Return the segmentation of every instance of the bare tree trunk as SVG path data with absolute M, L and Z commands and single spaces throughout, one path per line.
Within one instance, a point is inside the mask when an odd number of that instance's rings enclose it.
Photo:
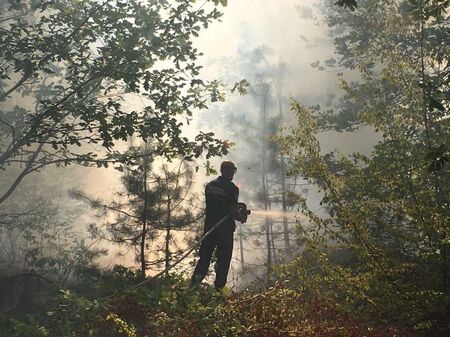
M 262 92 L 262 122 L 263 126 L 262 131 L 262 186 L 264 201 L 264 208 L 267 212 L 270 208 L 268 197 L 267 174 L 266 160 L 267 126 L 267 104 L 268 88 L 267 84 L 263 82 L 261 77 L 260 81 Z M 266 215 L 265 218 L 266 243 L 267 249 L 267 277 L 268 279 L 271 272 L 272 264 L 271 231 L 270 220 L 268 215 Z
M 280 153 L 281 169 L 281 177 L 282 199 L 283 221 L 284 241 L 285 247 L 285 251 L 288 256 L 291 256 L 292 253 L 290 243 L 289 231 L 288 222 L 286 214 L 287 210 L 286 189 L 286 164 L 285 159 L 283 153 Z M 278 102 L 279 114 L 282 121 L 282 117 L 283 119 L 282 108 L 281 95 L 282 94 L 278 93 Z
M 165 268 L 166 272 L 165 275 L 168 276 L 168 272 L 170 264 L 170 245 L 171 215 L 171 201 L 170 194 L 168 191 L 167 208 L 167 219 L 166 228 L 165 249 Z
M 269 219 L 270 234 L 272 251 L 273 259 L 274 264 L 277 264 L 277 258 L 275 246 L 275 236 L 273 230 L 273 223 L 272 219 Z
M 144 206 L 142 224 L 142 229 L 141 238 L 140 249 L 141 271 L 142 277 L 145 278 L 146 274 L 146 268 L 145 249 L 145 245 L 147 230 L 147 213 L 148 209 L 147 190 L 147 164 L 144 170 Z
M 242 269 L 245 267 L 244 252 L 243 243 L 243 239 L 242 224 L 239 224 L 239 241 L 240 253 L 241 267 Z

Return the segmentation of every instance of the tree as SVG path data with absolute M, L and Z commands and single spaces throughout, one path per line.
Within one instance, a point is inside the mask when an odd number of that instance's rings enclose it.
M 448 46 L 443 42 L 449 33 L 448 16 L 442 11 L 436 14 L 437 5 L 427 1 L 401 1 L 397 2 L 368 0 L 360 3 L 357 11 L 333 14 L 332 23 L 345 27 L 335 40 L 339 66 L 359 71 L 359 79 L 350 83 L 343 80 L 344 97 L 360 108 L 347 115 L 345 110 L 336 112 L 319 112 L 305 108 L 299 102 L 293 102 L 292 109 L 297 115 L 298 125 L 291 134 L 280 141 L 286 154 L 292 159 L 294 164 L 289 170 L 292 174 L 300 174 L 320 187 L 323 193 L 322 203 L 328 207 L 327 217 L 320 216 L 308 208 L 305 199 L 299 203 L 310 217 L 310 227 L 303 232 L 302 239 L 308 244 L 300 267 L 297 263 L 294 268 L 315 284 L 322 294 L 365 312 L 370 317 L 386 321 L 407 323 L 419 329 L 427 329 L 429 334 L 445 334 L 445 322 L 449 312 L 449 224 L 450 206 L 448 200 L 450 187 L 448 159 L 449 153 L 449 59 Z M 355 124 L 372 126 L 382 136 L 370 155 L 356 154 L 346 156 L 338 153 L 324 154 L 316 137 L 327 114 L 332 114 L 328 121 L 337 117 Z
M 175 170 L 170 170 L 167 164 L 162 166 L 162 173 L 156 177 L 157 190 L 161 190 L 161 196 L 159 199 L 159 205 L 163 216 L 159 219 L 159 223 L 158 227 L 164 227 L 165 231 L 164 244 L 159 250 L 163 252 L 164 256 L 164 267 L 167 277 L 170 263 L 178 258 L 183 252 L 181 242 L 184 241 L 185 243 L 189 241 L 189 235 L 184 234 L 183 240 L 177 239 L 176 234 L 185 233 L 188 231 L 192 231 L 194 226 L 198 225 L 200 219 L 203 218 L 203 212 L 196 202 L 196 195 L 192 193 L 193 173 L 192 167 L 187 162 L 181 162 Z M 172 252 L 172 248 L 175 248 L 175 252 Z
M 261 145 L 261 173 L 262 179 L 260 200 L 263 204 L 263 209 L 266 211 L 265 220 L 267 251 L 267 257 L 268 274 L 271 274 L 272 264 L 276 264 L 281 260 L 290 259 L 292 252 L 291 247 L 288 218 L 287 217 L 288 208 L 292 206 L 289 201 L 290 192 L 297 190 L 296 176 L 287 177 L 286 172 L 286 160 L 278 145 L 271 137 L 282 131 L 290 117 L 283 113 L 283 82 L 285 75 L 286 67 L 283 63 L 276 66 L 267 65 L 267 79 L 262 76 L 258 76 L 258 81 L 251 92 L 260 97 L 261 101 L 260 113 L 261 137 L 260 141 Z M 283 226 L 281 230 L 278 230 L 275 225 L 275 218 L 269 213 L 277 206 L 281 208 L 283 220 L 282 221 Z M 283 249 L 277 249 L 277 239 L 280 233 L 283 235 Z M 281 252 L 281 259 L 277 256 L 277 252 Z M 278 109 L 272 109 L 274 104 Z
M 271 85 L 262 76 L 258 76 L 257 84 L 255 85 L 256 89 L 254 92 L 257 96 L 260 96 L 261 101 L 260 112 L 261 110 L 260 120 L 261 126 L 261 158 L 261 199 L 265 211 L 269 211 L 271 208 L 270 191 L 269 193 L 268 176 L 267 149 L 269 140 L 268 131 L 268 108 L 271 90 Z M 273 240 L 273 225 L 270 216 L 266 213 L 264 220 L 267 254 L 267 275 L 270 276 L 272 269 L 272 265 L 276 260 L 276 258 Z
M 166 270 L 172 261 L 183 253 L 184 244 L 189 240 L 189 235 L 183 235 L 183 239 L 179 238 L 174 232 L 183 233 L 192 229 L 203 215 L 196 207 L 195 196 L 191 191 L 193 170 L 187 161 L 183 160 L 174 168 L 170 169 L 168 163 L 156 168 L 154 163 L 153 146 L 149 142 L 141 146 L 129 148 L 129 152 L 133 152 L 137 160 L 131 165 L 124 164 L 117 168 L 122 174 L 123 191 L 119 192 L 116 199 L 108 202 L 92 198 L 80 191 L 72 191 L 72 197 L 87 201 L 95 209 L 99 211 L 98 215 L 106 218 L 106 224 L 101 225 L 95 224 L 91 225 L 91 232 L 94 238 L 101 238 L 130 248 L 135 251 L 136 260 L 139 264 L 141 274 L 144 278 L 147 270 L 159 268 L 162 264 Z M 114 218 L 113 222 L 108 219 L 111 213 Z
M 240 253 L 240 263 L 244 274 L 251 274 L 252 279 L 271 269 L 273 265 L 289 256 L 288 252 L 292 246 L 289 232 L 293 227 L 294 222 L 282 215 L 282 222 L 277 221 L 276 217 L 271 214 L 271 210 L 281 214 L 277 209 L 287 212 L 294 206 L 289 204 L 288 196 L 290 190 L 296 190 L 295 177 L 287 178 L 283 168 L 283 155 L 279 153 L 278 145 L 270 138 L 288 123 L 291 117 L 287 111 L 282 111 L 288 102 L 284 90 L 283 81 L 288 77 L 287 66 L 282 64 L 273 65 L 269 62 L 272 51 L 268 46 L 262 46 L 243 51 L 235 60 L 232 67 L 223 71 L 233 79 L 233 71 L 244 77 L 248 80 L 249 93 L 246 97 L 228 102 L 223 113 L 223 117 L 220 121 L 222 128 L 223 124 L 230 138 L 240 138 L 235 150 L 229 154 L 230 158 L 236 160 L 238 167 L 238 173 L 235 179 L 240 188 L 241 199 L 249 202 L 254 212 L 246 225 L 238 226 L 237 231 Z M 260 248 L 262 259 L 255 264 L 246 259 L 245 252 Z M 218 122 L 217 118 L 210 124 Z
M 22 163 L 23 167 L 0 197 L 0 204 L 9 197 L 25 176 L 50 164 L 64 166 L 74 163 L 102 166 L 119 161 L 131 161 L 114 146 L 132 136 L 155 139 L 155 153 L 170 158 L 180 155 L 189 158 L 197 157 L 206 152 L 207 157 L 227 152 L 228 143 L 215 139 L 212 133 L 200 133 L 192 140 L 184 136 L 180 129 L 184 123 L 188 123 L 195 109 L 206 109 L 208 98 L 214 101 L 223 96 L 221 83 L 214 81 L 206 83 L 199 78 L 200 66 L 195 63 L 201 54 L 193 45 L 192 38 L 221 15 L 215 6 L 204 6 L 188 0 L 174 3 L 159 1 L 48 1 L 32 1 L 26 4 L 2 1 L 0 20 L 0 100 L 2 104 L 0 115 L 0 169 L 4 170 L 11 165 Z M 141 108 L 131 109 L 125 104 L 131 100 L 142 102 Z M 98 150 L 92 151 L 92 146 L 99 144 Z
M 442 0 L 434 1 L 430 2 L 429 0 L 426 0 L 422 2 L 427 5 L 427 9 L 432 16 L 438 16 L 447 8 L 449 4 L 449 0 Z M 364 3 L 364 1 L 350 0 L 337 0 L 335 3 L 340 6 L 346 8 L 348 8 L 353 11 L 358 7 L 358 2 L 360 2 Z
M 38 278 L 64 286 L 71 280 L 80 276 L 82 269 L 94 264 L 94 259 L 104 252 L 95 248 L 95 241 L 88 245 L 85 240 L 86 230 L 79 224 L 83 209 L 80 204 L 68 198 L 64 185 L 72 185 L 73 181 L 67 177 L 63 180 L 56 168 L 47 172 L 35 175 L 23 183 L 18 189 L 15 194 L 1 205 L 0 220 L 0 268 L 3 282 L 8 278 L 13 282 L 5 293 L 14 291 L 14 280 L 23 277 Z M 0 184 L 6 184 L 8 180 L 2 180 Z

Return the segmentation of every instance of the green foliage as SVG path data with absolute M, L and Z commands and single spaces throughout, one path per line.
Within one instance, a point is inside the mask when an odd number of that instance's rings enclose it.
M 2 331 L 0 331 L 0 336 L 3 337 L 45 337 L 49 336 L 47 329 L 43 326 L 39 326 L 39 325 L 35 320 L 31 319 L 26 321 L 22 321 L 12 318 L 0 315 L 0 324 L 2 327 Z
M 47 165 L 65 166 L 74 163 L 89 165 L 106 166 L 112 162 L 125 162 L 133 159 L 120 152 L 115 145 L 134 136 L 146 140 L 153 137 L 157 154 L 170 159 L 179 155 L 193 158 L 205 153 L 209 157 L 227 152 L 224 142 L 207 133 L 200 133 L 191 140 L 182 134 L 181 127 L 190 120 L 194 111 L 207 108 L 207 101 L 224 101 L 224 84 L 218 81 L 204 82 L 199 78 L 200 66 L 196 63 L 201 54 L 193 45 L 193 38 L 221 15 L 214 4 L 199 5 L 194 1 L 165 2 L 161 1 L 32 1 L 13 7 L 2 0 L 0 20 L 0 58 L 1 62 L 0 81 L 2 108 L 0 112 L 0 168 L 19 162 L 25 165 L 4 195 L 0 196 L 0 203 L 7 199 L 25 176 Z M 139 102 L 138 107 L 131 109 L 127 102 Z M 85 144 L 101 146 L 98 152 Z M 226 1 L 219 2 L 226 6 Z
M 227 0 L 213 0 L 213 1 L 217 6 L 220 2 L 220 4 L 225 7 L 227 6 Z
M 341 311 L 333 304 L 324 300 L 307 300 L 303 294 L 287 283 L 277 283 L 273 287 L 260 291 L 247 291 L 241 294 L 217 293 L 212 287 L 203 286 L 196 290 L 189 289 L 188 282 L 178 275 L 173 274 L 163 279 L 155 280 L 147 287 L 132 287 L 129 279 L 104 274 L 103 287 L 109 287 L 107 283 L 121 279 L 122 284 L 128 284 L 128 289 L 117 292 L 114 296 L 89 298 L 73 291 L 61 291 L 56 306 L 31 320 L 19 320 L 3 317 L 1 319 L 4 335 L 11 336 L 39 337 L 44 336 L 79 336 L 142 337 L 146 336 L 165 337 L 174 336 L 181 337 L 202 336 L 211 337 L 228 336 L 251 337 L 294 336 L 311 337 L 315 336 L 334 337 L 361 336 L 374 337 L 389 336 L 416 337 L 413 333 L 399 327 L 379 328 L 368 325 Z
M 224 336 L 257 337 L 290 336 L 311 337 L 315 336 L 334 337 L 338 336 L 347 337 L 365 336 L 370 337 L 393 336 L 416 337 L 410 331 L 395 326 L 379 328 L 366 324 L 339 310 L 330 302 L 322 300 L 309 300 L 287 283 L 277 283 L 273 287 L 260 291 L 248 291 L 241 294 L 217 293 L 211 288 L 206 286 L 194 291 L 188 288 L 187 281 L 175 274 L 167 278 L 155 281 L 149 287 L 133 288 L 107 298 L 92 300 L 70 291 L 62 291 L 57 306 L 38 321 L 24 322 L 5 318 L 7 331 L 29 328 L 32 332 L 32 326 L 38 327 L 47 334 L 36 333 L 27 336 L 104 336 L 119 337 L 128 336 L 183 337 L 200 336 L 215 337 Z
M 115 167 L 121 174 L 122 187 L 113 200 L 104 201 L 92 198 L 77 190 L 69 192 L 73 198 L 85 201 L 97 212 L 97 216 L 105 218 L 105 222 L 91 224 L 89 229 L 92 239 L 103 239 L 134 250 L 135 254 L 135 261 L 140 263 L 141 275 L 145 276 L 146 271 L 150 269 L 154 270 L 161 267 L 168 268 L 170 263 L 180 257 L 184 250 L 185 244 L 192 236 L 189 231 L 195 232 L 195 227 L 203 215 L 198 209 L 196 199 L 197 195 L 190 190 L 193 184 L 193 169 L 189 161 L 181 160 L 176 163 L 163 162 L 158 158 L 160 164 L 156 166 L 153 142 L 149 141 L 141 145 L 130 147 L 127 152 L 135 158 L 132 164 L 124 163 Z M 184 231 L 183 241 L 176 238 L 176 231 Z
M 235 84 L 231 91 L 233 93 L 237 90 L 241 95 L 249 93 L 248 92 L 248 88 L 250 84 L 247 80 L 244 79 L 236 83 Z
M 71 178 L 64 177 L 64 173 L 53 169 L 34 176 L 27 180 L 17 189 L 16 193 L 3 203 L 0 208 L 0 268 L 2 277 L 10 278 L 23 273 L 36 274 L 53 282 L 63 283 L 78 274 L 80 268 L 91 263 L 94 259 L 105 252 L 91 248 L 82 238 L 85 234 L 82 229 L 74 225 L 83 212 L 83 207 L 77 202 L 68 198 L 62 180 L 67 186 L 72 183 Z M 2 172 L 2 180 L 0 184 L 0 189 L 7 187 L 10 171 Z
M 341 29 L 335 40 L 339 67 L 359 71 L 359 80 L 351 82 L 342 80 L 344 110 L 338 112 L 309 109 L 296 102 L 292 102 L 292 109 L 297 116 L 297 125 L 289 136 L 279 139 L 284 151 L 294 161 L 289 173 L 302 175 L 321 189 L 324 214 L 320 215 L 309 208 L 306 200 L 299 198 L 299 205 L 309 218 L 309 224 L 302 229 L 301 238 L 305 244 L 304 259 L 294 262 L 292 278 L 301 277 L 312 294 L 317 293 L 365 316 L 382 322 L 403 323 L 420 330 L 426 330 L 428 335 L 445 335 L 450 299 L 449 284 L 450 190 L 450 168 L 447 164 L 450 140 L 449 110 L 448 47 L 442 39 L 450 30 L 442 15 L 429 15 L 436 4 L 428 1 L 390 1 L 368 0 L 360 3 L 357 11 L 337 14 L 333 13 L 330 22 Z M 319 131 L 346 124 L 351 125 L 368 125 L 379 134 L 380 140 L 369 155 L 357 153 L 348 156 L 337 153 L 323 153 L 317 138 Z
M 345 8 L 347 8 L 347 7 L 353 11 L 354 10 L 357 8 L 357 4 L 356 0 L 339 0 L 335 2 L 337 5 L 342 6 Z

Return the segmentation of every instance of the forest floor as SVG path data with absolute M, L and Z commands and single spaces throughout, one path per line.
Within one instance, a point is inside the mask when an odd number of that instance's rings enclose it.
M 169 298 L 159 302 L 159 306 L 152 305 L 148 302 L 142 302 L 138 296 L 129 294 L 116 299 L 109 308 L 125 321 L 132 324 L 136 328 L 137 336 L 148 337 L 152 336 L 177 337 L 217 336 L 266 337 L 416 337 L 420 335 L 400 326 L 376 326 L 365 322 L 356 315 L 346 313 L 335 305 L 316 299 L 308 300 L 299 292 L 290 288 L 285 284 L 280 283 L 262 291 L 245 291 L 241 293 L 217 294 L 207 286 L 193 293 L 187 288 L 173 289 L 166 294 Z
M 238 293 L 225 292 L 217 293 L 211 286 L 203 285 L 198 289 L 189 289 L 187 280 L 175 275 L 141 287 L 136 287 L 124 279 L 101 279 L 98 283 L 63 291 L 55 289 L 52 295 L 46 290 L 39 295 L 46 306 L 25 315 L 19 315 L 12 313 L 0 314 L 0 337 L 120 337 L 198 337 L 202 336 L 221 337 L 235 336 L 242 337 L 416 337 L 420 335 L 404 327 L 395 325 L 381 326 L 366 322 L 356 313 L 350 314 L 336 305 L 317 298 L 308 298 L 284 281 L 263 290 L 248 290 Z

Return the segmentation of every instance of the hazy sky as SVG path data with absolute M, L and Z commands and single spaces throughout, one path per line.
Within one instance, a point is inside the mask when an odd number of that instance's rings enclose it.
M 314 48 L 309 47 L 312 41 L 323 40 L 327 33 L 327 26 L 319 25 L 313 20 L 302 18 L 296 7 L 312 7 L 317 5 L 320 0 L 230 0 L 227 7 L 222 8 L 224 14 L 221 22 L 215 22 L 207 30 L 202 32 L 197 42 L 199 49 L 205 52 L 205 59 L 209 61 L 209 67 L 205 67 L 210 77 L 215 77 L 223 75 L 222 70 L 227 68 L 226 58 L 234 58 L 241 53 L 262 46 L 268 47 L 274 51 L 269 57 L 269 62 L 275 64 L 282 62 L 289 65 L 292 79 L 288 85 L 292 95 L 305 94 L 311 94 L 315 92 L 324 92 L 328 89 L 334 87 L 334 76 L 312 69 L 310 64 L 319 58 L 324 59 L 332 56 L 332 44 Z M 211 66 L 214 61 L 226 63 L 222 68 Z M 304 41 L 305 36 L 310 42 Z
M 251 82 L 255 80 L 256 70 L 261 71 L 285 64 L 287 69 L 284 79 L 283 96 L 296 99 L 307 105 L 322 103 L 328 93 L 336 91 L 336 78 L 334 73 L 321 72 L 310 65 L 317 60 L 323 61 L 333 56 L 333 44 L 327 36 L 327 26 L 311 18 L 319 13 L 317 7 L 323 0 L 228 0 L 228 6 L 219 8 L 224 14 L 221 21 L 212 23 L 209 28 L 200 32 L 200 36 L 195 41 L 195 45 L 204 55 L 197 61 L 204 66 L 202 76 L 209 80 L 218 79 L 230 84 L 238 80 L 245 78 Z M 209 110 L 198 113 L 196 119 L 186 131 L 191 136 L 197 134 L 199 130 L 216 132 L 219 137 L 229 139 L 237 144 L 231 154 L 240 169 L 234 182 L 244 184 L 245 176 L 242 172 L 245 160 L 258 164 L 260 148 L 246 146 L 233 131 L 234 125 L 224 126 L 227 114 L 247 112 L 258 123 L 260 114 L 259 103 L 249 95 L 242 97 L 236 94 L 228 94 L 225 103 L 212 104 Z M 71 166 L 66 169 L 62 169 L 54 176 L 63 187 L 75 186 L 94 198 L 101 198 L 107 202 L 113 198 L 115 193 L 121 189 L 120 173 L 113 169 L 84 168 L 77 166 Z M 338 146 L 344 152 L 362 151 L 367 152 L 377 137 L 368 138 L 373 134 L 364 130 L 364 141 L 360 141 L 362 134 L 357 134 L 329 132 L 320 136 L 324 148 L 328 151 Z M 110 255 L 101 260 L 104 265 L 133 263 L 133 255 L 118 257 L 114 254 L 119 249 L 109 245 Z M 264 219 L 261 215 L 254 214 L 245 227 L 257 231 Z M 206 177 L 203 169 L 196 176 L 196 192 L 202 192 L 204 183 L 213 177 Z M 265 256 L 262 247 L 248 246 L 253 258 L 262 258 L 258 263 L 264 263 Z M 92 217 L 92 213 L 86 211 L 78 221 L 81 226 L 93 221 L 98 222 L 103 221 Z M 263 61 L 259 68 L 252 64 L 255 50 L 260 50 Z M 142 105 L 142 101 L 131 97 L 128 102 L 130 109 L 139 109 Z M 249 203 L 251 207 L 259 207 L 258 202 L 244 196 L 242 201 Z M 247 178 L 258 177 L 258 171 L 248 167 Z M 319 198 L 317 194 L 311 193 L 307 196 L 315 204 Z M 224 158 L 214 158 L 213 163 L 217 167 Z M 255 139 L 260 140 L 261 132 L 256 126 Z M 101 147 L 92 145 L 90 151 L 101 150 Z M 285 98 L 283 110 L 288 111 L 287 102 Z M 234 259 L 232 269 L 239 265 Z M 199 7 L 203 4 L 203 0 L 196 3 Z M 276 108 L 271 107 L 271 112 L 276 113 Z M 238 274 L 231 271 L 231 278 Z M 122 142 L 118 146 L 122 148 L 126 145 Z M 201 164 L 204 160 L 200 158 L 197 162 Z M 234 257 L 239 256 L 235 250 Z M 241 190 L 245 191 L 245 184 Z
M 230 76 L 237 80 L 243 78 L 249 74 L 240 74 L 234 67 L 237 58 L 242 58 L 243 54 L 259 47 L 267 47 L 272 50 L 267 57 L 270 64 L 286 63 L 288 69 L 285 86 L 285 96 L 291 96 L 305 104 L 312 104 L 323 103 L 326 94 L 337 91 L 337 80 L 335 74 L 317 70 L 310 65 L 317 60 L 322 61 L 334 56 L 332 40 L 328 36 L 328 27 L 320 20 L 313 20 L 306 17 L 309 11 L 313 16 L 320 16 L 318 8 L 325 0 L 229 0 L 227 6 L 221 9 L 224 14 L 221 21 L 213 23 L 207 30 L 203 31 L 197 41 L 198 48 L 206 54 L 201 61 L 205 65 L 204 73 L 207 77 L 223 79 Z M 327 133 L 321 136 L 324 148 L 328 150 L 338 147 L 344 152 L 360 151 L 364 152 L 368 151 L 376 137 L 366 134 L 367 142 L 356 141 L 360 136 L 348 133 Z M 211 107 L 203 116 L 214 115 L 216 109 L 225 110 L 228 103 L 226 102 Z M 226 101 L 244 100 L 243 98 L 230 95 Z M 221 136 L 226 134 L 226 130 L 216 130 Z M 249 78 L 250 82 L 255 78 Z
M 289 79 L 286 84 L 286 93 L 299 98 L 325 95 L 326 91 L 334 87 L 334 76 L 312 69 L 310 64 L 319 58 L 328 58 L 332 53 L 332 47 L 310 48 L 301 36 L 307 36 L 310 41 L 324 38 L 326 34 L 325 28 L 317 25 L 311 20 L 302 19 L 296 9 L 297 5 L 306 6 L 316 3 L 316 1 L 284 0 L 229 0 L 227 7 L 221 9 L 224 14 L 220 22 L 214 22 L 208 29 L 201 31 L 199 36 L 195 42 L 198 49 L 205 54 L 199 61 L 204 65 L 203 75 L 209 79 L 222 79 L 226 80 L 230 78 L 241 79 L 248 75 L 240 72 L 234 65 L 240 62 L 245 64 L 245 60 L 239 60 L 247 53 L 256 48 L 262 47 L 272 49 L 267 55 L 267 61 L 272 64 L 286 63 L 290 70 Z M 88 194 L 108 199 L 114 192 L 120 188 L 119 174 L 112 169 L 99 169 L 93 168 L 86 171 L 84 188 Z M 199 114 L 198 118 L 213 117 L 218 111 L 226 111 L 227 105 L 233 102 L 238 104 L 243 99 L 237 95 L 230 95 L 225 103 L 214 105 L 207 111 Z M 206 177 L 200 173 L 197 177 L 197 189 L 202 189 L 203 183 L 212 177 Z M 231 138 L 226 130 L 218 124 L 215 131 L 222 137 Z M 125 262 L 111 255 L 111 262 L 116 263 Z M 192 128 L 187 132 L 193 135 L 199 130 Z M 233 139 L 237 144 L 236 149 L 239 150 L 239 139 Z M 223 159 L 217 158 L 214 162 L 218 163 Z M 190 125 L 202 125 L 202 123 L 194 123 Z M 130 101 L 130 105 L 138 103 Z M 203 3 L 198 1 L 199 6 Z
M 318 71 L 309 65 L 318 59 L 326 59 L 332 55 L 332 45 L 310 48 L 311 42 L 305 42 L 300 36 L 306 36 L 310 41 L 323 40 L 326 36 L 326 27 L 318 25 L 312 20 L 302 18 L 295 7 L 300 6 L 312 6 L 319 1 L 312 0 L 229 0 L 227 7 L 219 7 L 224 14 L 220 22 L 214 22 L 208 29 L 201 31 L 199 36 L 195 42 L 198 48 L 204 55 L 199 61 L 204 65 L 203 76 L 212 79 L 226 79 L 230 77 L 236 79 L 243 79 L 247 74 L 241 74 L 234 66 L 240 57 L 247 52 L 259 47 L 269 48 L 272 50 L 267 57 L 270 64 L 285 63 L 289 66 L 289 74 L 286 86 L 286 94 L 300 99 L 304 98 L 309 100 L 308 104 L 316 101 L 313 97 L 319 98 L 335 87 L 335 79 L 333 74 Z M 88 188 L 94 193 L 103 195 L 108 194 L 117 183 L 117 175 L 108 170 L 91 169 L 89 180 L 97 182 Z M 228 95 L 227 102 L 214 105 L 207 111 L 199 114 L 199 118 L 214 116 L 216 109 L 224 110 L 229 102 L 242 99 L 237 95 Z M 221 136 L 228 138 L 226 130 L 220 130 L 220 125 L 216 131 Z M 192 127 L 187 132 L 193 135 L 198 131 Z M 130 101 L 130 106 L 137 103 Z
M 248 76 L 254 76 L 241 66 L 250 60 L 245 59 L 246 55 L 256 48 L 260 48 L 271 51 L 265 53 L 267 64 L 274 65 L 285 63 L 288 68 L 284 90 L 286 96 L 291 96 L 307 104 L 322 103 L 327 93 L 336 91 L 336 79 L 335 74 L 319 71 L 311 67 L 311 63 L 317 60 L 324 60 L 333 56 L 333 45 L 327 38 L 327 27 L 307 18 L 297 10 L 297 6 L 314 8 L 320 0 L 229 0 L 227 7 L 221 9 L 224 13 L 221 22 L 215 22 L 207 29 L 202 31 L 195 42 L 198 49 L 205 54 L 199 61 L 204 65 L 203 74 L 207 79 L 238 80 Z M 198 114 L 197 123 L 192 123 L 188 133 L 192 135 L 196 134 L 199 128 L 215 131 L 220 137 L 229 138 L 237 143 L 234 152 L 234 158 L 239 158 L 240 151 L 239 138 L 232 138 L 231 133 L 219 122 L 212 126 L 204 123 L 200 120 L 220 118 L 228 111 L 227 107 L 231 105 L 238 106 L 248 104 L 249 97 L 242 97 L 236 95 L 228 95 L 226 102 L 212 105 L 209 110 Z M 88 193 L 99 196 L 107 196 L 120 187 L 119 176 L 114 170 L 90 169 L 85 188 Z M 330 132 L 321 136 L 324 148 L 330 150 L 339 145 L 344 152 L 362 151 L 366 152 L 370 147 L 369 142 L 356 141 L 360 135 L 356 134 Z M 196 177 L 198 190 L 202 189 L 203 184 L 212 177 L 205 177 L 201 172 Z M 112 257 L 111 263 L 125 262 Z M 218 158 L 212 161 L 217 165 L 224 159 Z M 312 196 L 314 200 L 319 196 Z M 253 81 L 254 77 L 247 79 Z M 317 16 L 318 11 L 314 10 Z

